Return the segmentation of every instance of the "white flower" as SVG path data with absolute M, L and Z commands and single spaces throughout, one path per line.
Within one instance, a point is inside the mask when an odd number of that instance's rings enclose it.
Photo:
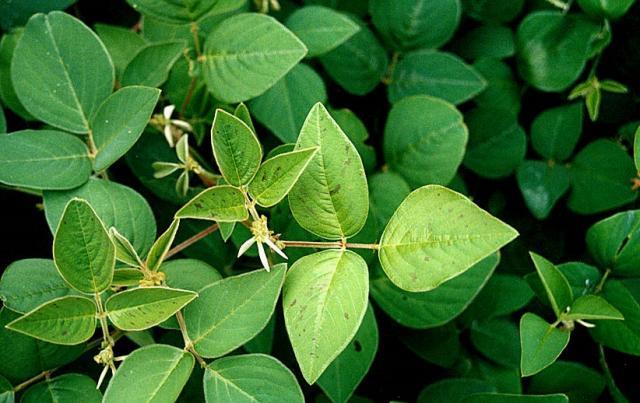
M 253 221 L 251 229 L 253 236 L 246 241 L 240 246 L 237 257 L 241 256 L 256 242 L 260 260 L 264 268 L 268 271 L 270 271 L 270 267 L 263 244 L 265 244 L 279 255 L 285 259 L 289 259 L 271 238 L 272 232 L 268 229 L 266 217 L 263 216 L 258 220 Z
M 174 148 L 173 131 L 173 126 L 177 127 L 185 131 L 190 132 L 193 130 L 191 125 L 187 122 L 182 120 L 176 119 L 170 119 L 175 109 L 175 105 L 168 105 L 163 109 L 164 125 L 164 129 L 163 129 L 165 137 L 170 146 Z

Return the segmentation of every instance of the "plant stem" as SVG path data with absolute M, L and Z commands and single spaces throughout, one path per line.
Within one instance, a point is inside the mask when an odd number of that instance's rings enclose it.
M 609 393 L 613 400 L 617 403 L 628 403 L 628 400 L 620 390 L 615 383 L 615 381 L 608 365 L 606 359 L 603 346 L 600 344 L 598 344 L 599 354 L 599 363 L 603 372 Z
M 187 93 L 183 102 L 180 109 L 179 116 L 182 119 L 184 119 L 184 115 L 189 104 L 192 98 L 197 83 L 197 79 L 196 77 L 192 77 L 189 85 Z
M 89 149 L 89 154 L 91 158 L 95 158 L 98 152 L 98 150 L 95 144 L 93 136 L 92 130 L 87 131 L 87 145 Z
M 219 225 L 216 223 L 208 227 L 191 237 L 172 248 L 166 253 L 165 260 L 173 256 L 183 250 L 212 233 L 219 229 Z
M 188 334 L 185 321 L 181 310 L 176 313 L 176 317 L 185 345 L 185 350 L 193 354 L 196 359 L 203 369 L 208 365 L 205 360 L 196 352 L 192 342 Z
M 114 346 L 115 342 L 109 333 L 108 327 L 108 323 L 106 318 L 106 314 L 103 307 L 101 298 L 99 293 L 96 292 L 94 295 L 98 311 L 98 316 L 100 323 L 102 331 L 103 336 L 103 340 L 106 344 L 110 346 Z
M 192 22 L 190 28 L 190 30 L 192 34 L 194 42 L 194 46 L 196 53 L 198 57 L 202 55 L 199 38 L 198 32 L 199 28 L 196 22 Z
M 344 243 L 339 241 L 331 242 L 302 241 L 295 241 L 279 240 L 287 247 L 314 248 L 322 249 L 341 248 L 364 249 L 379 250 L 379 244 L 348 243 Z
M 392 57 L 387 69 L 387 70 L 381 80 L 382 84 L 388 85 L 391 83 L 393 76 L 394 71 L 399 60 L 400 54 L 397 50 L 392 55 Z
M 603 287 L 604 287 L 605 283 L 609 276 L 611 272 L 611 269 L 607 268 L 603 276 L 602 277 L 594 290 L 594 294 L 595 292 L 596 294 L 601 292 Z

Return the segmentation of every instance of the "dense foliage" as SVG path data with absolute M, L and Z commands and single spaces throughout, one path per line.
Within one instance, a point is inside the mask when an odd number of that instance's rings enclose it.
M 0 183 L 4 210 L 17 225 L 2 227 L 7 263 L 0 279 L 0 402 L 300 402 L 304 401 L 545 402 L 633 401 L 640 398 L 632 373 L 640 355 L 640 209 L 640 131 L 638 125 L 640 7 L 632 0 L 129 0 L 125 3 L 64 0 L 0 1 Z M 40 207 L 34 217 L 19 214 Z

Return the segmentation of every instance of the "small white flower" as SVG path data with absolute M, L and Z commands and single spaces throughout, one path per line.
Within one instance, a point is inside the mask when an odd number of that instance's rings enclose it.
M 163 131 L 166 139 L 170 146 L 174 148 L 173 131 L 173 126 L 174 126 L 188 132 L 192 132 L 192 126 L 187 122 L 182 120 L 176 119 L 170 119 L 175 109 L 175 105 L 168 105 L 163 109 L 164 125 Z
M 268 230 L 266 217 L 263 216 L 258 220 L 253 221 L 251 229 L 253 236 L 246 241 L 240 246 L 237 257 L 241 256 L 256 242 L 260 260 L 264 268 L 268 271 L 270 271 L 270 267 L 263 244 L 265 244 L 279 255 L 285 259 L 288 259 L 285 253 L 271 239 L 272 231 Z
M 596 325 L 592 323 L 584 321 L 585 320 L 578 319 L 575 321 L 582 325 L 586 327 L 587 328 L 592 328 L 596 327 Z

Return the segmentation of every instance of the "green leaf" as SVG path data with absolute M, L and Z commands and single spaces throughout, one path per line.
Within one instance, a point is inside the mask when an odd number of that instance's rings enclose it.
M 432 183 L 445 184 L 452 180 L 464 156 L 468 136 L 468 132 L 463 120 L 462 114 L 451 104 L 442 100 L 426 96 L 414 96 L 406 98 L 394 104 L 389 113 L 384 131 L 383 151 L 389 167 L 399 173 L 413 188 Z
M 639 128 L 635 131 L 634 140 L 633 152 L 635 165 L 638 172 L 638 176 L 640 176 L 640 127 L 637 127 Z
M 363 166 L 357 151 L 351 142 L 327 111 L 323 105 L 318 103 L 310 111 L 301 130 L 295 149 L 299 150 L 314 147 L 319 147 L 313 158 L 289 193 L 289 204 L 295 219 L 303 228 L 319 236 L 329 239 L 341 239 L 356 235 L 362 228 L 366 220 L 369 206 L 367 184 Z
M 591 335 L 595 341 L 605 346 L 630 355 L 640 356 L 640 282 L 636 279 L 632 280 L 610 280 L 606 282 L 601 295 L 612 305 L 621 312 L 624 317 L 623 321 L 612 320 L 602 321 L 598 323 L 596 327 L 590 330 Z
M 109 235 L 114 245 L 115 249 L 116 260 L 124 263 L 132 267 L 142 267 L 143 263 L 141 259 L 128 239 L 119 233 L 115 227 L 111 227 L 109 230 Z
M 374 312 L 370 304 L 369 305 L 359 329 L 350 343 L 342 352 L 327 368 L 317 382 L 321 389 L 335 402 L 347 402 L 350 398 L 355 390 L 368 372 L 378 349 L 378 329 Z
M 51 379 L 47 378 L 42 382 L 34 385 L 27 389 L 21 399 L 21 402 L 28 403 L 44 403 L 75 402 L 81 401 L 87 403 L 100 403 L 102 400 L 102 395 L 93 379 L 85 375 L 73 373 L 69 373 Z
M 303 257 L 293 264 L 287 275 L 283 292 L 284 317 L 288 335 L 303 376 L 309 384 L 315 383 L 325 370 L 347 346 L 358 330 L 366 312 L 369 286 L 367 265 L 359 255 L 348 250 L 327 250 Z
M 23 259 L 12 263 L 5 269 L 0 280 L 0 297 L 4 306 L 14 311 L 21 313 L 29 312 L 44 303 L 73 293 L 58 272 L 52 260 L 44 259 Z
M 206 367 L 203 381 L 206 402 L 227 402 L 248 403 L 256 402 L 265 403 L 290 402 L 304 402 L 304 397 L 295 377 L 291 371 L 276 359 L 267 355 L 259 354 L 249 354 L 226 357 L 219 359 L 210 364 Z
M 81 185 L 87 181 L 91 173 L 92 167 L 87 148 L 80 140 L 69 134 L 53 130 L 24 130 L 0 136 L 0 182 L 8 185 L 39 189 L 70 189 Z M 49 172 L 50 174 L 42 176 L 42 172 Z
M 444 0 L 433 2 L 426 0 L 398 0 L 391 2 L 383 0 L 371 0 L 369 8 L 372 17 L 373 23 L 385 40 L 395 49 L 402 50 L 418 48 L 437 48 L 447 42 L 453 35 L 460 21 L 461 13 L 461 8 L 459 0 Z
M 107 289 L 112 281 L 115 262 L 115 248 L 104 226 L 89 203 L 81 199 L 74 198 L 67 204 L 54 237 L 53 251 L 54 261 L 61 275 L 70 286 L 84 293 L 99 293 Z
M 11 384 L 6 378 L 0 376 L 0 402 L 5 403 L 14 403 L 15 399 L 15 393 Z
M 22 118 L 26 120 L 35 120 L 24 107 L 19 100 L 15 91 L 14 86 L 11 80 L 11 62 L 17 42 L 22 34 L 23 29 L 16 29 L 9 33 L 4 33 L 0 40 L 0 98 L 5 106 Z
M 241 102 L 237 106 L 233 113 L 235 117 L 239 118 L 241 120 L 251 129 L 253 133 L 257 133 L 253 123 L 250 112 L 248 108 L 245 104 Z M 300 65 L 296 65 L 296 67 L 298 66 Z
M 123 71 L 121 82 L 121 86 L 128 86 L 137 85 L 151 87 L 160 87 L 168 78 L 169 72 L 174 64 L 182 54 L 186 46 L 185 41 L 171 41 L 149 44 L 139 50 Z
M 318 148 L 314 147 L 283 153 L 265 161 L 260 167 L 255 177 L 251 182 L 248 189 L 251 196 L 260 206 L 267 207 L 271 207 L 277 204 L 286 196 L 302 174 L 317 152 Z
M 54 11 L 47 15 L 37 13 L 29 19 L 22 36 L 17 44 L 11 66 L 12 81 L 17 95 L 24 107 L 35 117 L 53 126 L 76 133 L 87 133 L 90 129 L 89 121 L 102 102 L 112 91 L 114 84 L 114 67 L 106 49 L 95 33 L 80 21 L 66 13 Z
M 108 51 L 115 67 L 116 77 L 119 82 L 126 67 L 139 51 L 147 44 L 142 36 L 130 29 L 119 26 L 103 24 L 97 23 L 94 27 L 96 32 Z
M 449 322 L 462 313 L 471 303 L 488 281 L 499 262 L 499 254 L 494 254 L 489 256 L 472 266 L 468 271 L 430 291 L 420 292 L 409 292 L 396 287 L 387 277 L 383 276 L 371 281 L 371 294 L 376 302 L 390 317 L 403 326 L 418 329 L 424 329 L 436 327 Z
M 587 230 L 586 240 L 589 251 L 597 263 L 602 267 L 610 269 L 619 275 L 630 276 L 635 276 L 639 275 L 640 253 L 640 210 L 633 210 L 619 213 L 597 222 Z
M 591 143 L 579 152 L 571 165 L 571 173 L 572 191 L 568 203 L 569 208 L 575 212 L 582 214 L 591 214 L 608 210 L 627 204 L 637 199 L 639 193 L 633 190 L 630 181 L 636 174 L 635 168 L 632 160 L 625 150 L 613 141 L 605 139 L 600 139 Z
M 520 321 L 521 355 L 521 371 L 523 377 L 530 376 L 535 374 L 552 364 L 559 356 L 567 345 L 570 337 L 570 331 L 553 327 L 544 320 L 536 315 L 531 313 L 525 313 L 522 317 Z
M 453 48 L 455 52 L 464 58 L 473 60 L 487 58 L 502 59 L 515 55 L 515 39 L 513 31 L 508 27 L 501 25 L 496 25 L 490 24 L 488 25 L 481 25 L 468 31 L 453 43 Z
M 521 107 L 521 90 L 514 77 L 512 69 L 506 64 L 498 60 L 483 58 L 475 62 L 472 66 L 487 80 L 487 85 L 484 91 L 473 99 L 478 106 L 505 110 L 517 115 Z
M 267 15 L 252 13 L 243 13 L 225 19 L 208 35 L 204 47 L 204 56 L 203 75 L 209 89 L 216 98 L 224 102 L 233 103 L 247 100 L 262 94 L 279 80 L 306 55 L 307 49 L 301 41 L 278 21 Z
M 528 395 L 499 393 L 477 393 L 465 398 L 461 403 L 569 403 L 569 400 L 566 395 L 562 394 L 538 395 Z
M 0 310 L 0 374 L 8 379 L 11 383 L 17 384 L 33 377 L 44 371 L 59 367 L 76 360 L 84 351 L 86 346 L 82 344 L 74 346 L 67 346 L 48 343 L 20 333 L 7 329 L 6 324 L 20 317 L 20 315 L 3 306 Z
M 120 403 L 125 401 L 164 402 L 172 402 L 176 400 L 187 381 L 194 367 L 194 358 L 192 354 L 181 349 L 167 345 L 155 344 L 138 349 L 128 355 L 119 367 L 115 375 L 111 380 L 105 392 L 103 403 Z
M 556 266 L 559 271 L 561 271 L 569 283 L 574 295 L 585 295 L 592 292 L 602 277 L 599 271 L 596 267 L 580 262 L 568 262 Z M 537 278 L 537 274 L 531 273 L 533 275 Z
M 224 242 L 227 242 L 233 233 L 233 232 L 235 228 L 236 222 L 220 222 L 219 224 L 218 222 L 220 235 Z
M 175 214 L 176 219 L 189 218 L 226 222 L 243 221 L 248 218 L 248 212 L 245 203 L 245 197 L 239 189 L 229 185 L 220 185 L 206 189 L 191 200 Z
M 43 195 L 46 219 L 50 229 L 53 233 L 58 226 L 64 210 L 68 202 L 74 198 L 81 198 L 89 202 L 107 228 L 115 227 L 119 233 L 129 240 L 139 255 L 144 256 L 156 238 L 156 222 L 152 211 L 146 200 L 133 189 L 115 182 L 95 178 L 91 178 L 84 186 L 67 191 L 61 192 L 45 191 Z
M 563 361 L 559 360 L 548 367 L 531 378 L 528 389 L 528 393 L 537 394 L 565 393 L 571 402 L 582 403 L 596 402 L 604 390 L 605 384 L 603 376 L 598 372 L 577 362 Z
M 596 121 L 598 117 L 600 109 L 601 99 L 601 93 L 599 88 L 593 90 L 588 92 L 585 97 L 585 105 L 590 117 L 591 121 Z
M 366 127 L 357 115 L 350 110 L 345 108 L 346 109 L 330 110 L 331 115 L 346 135 L 354 145 L 358 152 L 363 162 L 363 166 L 366 172 L 372 172 L 376 167 L 376 159 L 377 161 L 376 151 L 373 146 L 366 144 L 369 138 L 369 134 Z
M 462 345 L 459 336 L 459 332 L 455 325 L 451 322 L 445 325 L 429 329 L 421 330 L 406 330 L 401 333 L 400 338 L 405 345 L 420 358 L 428 362 L 444 368 L 452 368 L 461 356 Z
M 132 7 L 144 15 L 148 15 L 174 25 L 182 25 L 201 20 L 208 15 L 217 12 L 216 8 L 225 6 L 229 7 L 239 1 L 235 0 L 213 0 L 195 1 L 191 0 L 176 2 L 161 0 L 126 0 Z
M 512 368 L 518 368 L 520 361 L 520 349 L 518 329 L 516 325 L 508 318 L 492 318 L 490 319 L 474 321 L 471 326 L 470 336 L 471 342 L 476 349 L 489 359 L 499 364 Z
M 211 130 L 211 142 L 216 162 L 227 183 L 236 186 L 247 185 L 254 177 L 259 167 L 263 155 L 261 146 L 252 129 L 240 119 L 221 109 L 217 108 Z
M 577 1 L 580 6 L 587 14 L 598 17 L 603 17 L 609 19 L 617 19 L 624 15 L 631 7 L 634 3 L 634 0 L 619 0 L 615 1 L 599 0 L 579 0 Z
M 495 273 L 488 281 L 477 296 L 465 311 L 462 316 L 464 322 L 470 323 L 480 318 L 488 318 L 504 316 L 517 311 L 527 305 L 533 296 L 533 293 L 525 280 L 518 276 L 507 274 Z M 441 287 L 446 287 L 446 283 Z
M 387 69 L 388 61 L 387 53 L 371 30 L 361 20 L 351 17 L 360 27 L 360 31 L 338 47 L 331 51 L 320 56 L 320 62 L 329 76 L 350 94 L 359 95 L 365 95 L 372 91 L 380 82 Z
M 91 121 L 91 125 L 93 132 L 93 138 L 98 151 L 94 161 L 94 170 L 103 171 L 125 154 L 135 143 L 139 138 L 147 124 L 160 95 L 160 90 L 141 86 L 132 86 L 122 88 L 107 98 L 102 104 Z
M 560 317 L 573 302 L 573 294 L 570 286 L 567 280 L 561 272 L 549 261 L 543 257 L 530 251 L 530 256 L 535 266 L 537 272 L 541 280 L 552 307 L 557 317 Z
M 127 267 L 123 268 L 118 268 L 114 270 L 114 275 L 112 283 L 112 287 L 131 287 L 140 285 L 140 282 L 144 280 L 144 275 L 140 269 L 136 268 L 130 268 Z
M 524 0 L 512 0 L 507 2 L 500 0 L 486 0 L 482 1 L 466 0 L 462 0 L 462 3 L 465 13 L 471 17 L 477 20 L 490 23 L 499 23 L 511 21 L 513 19 L 519 14 L 522 9 L 524 4 Z
M 431 50 L 420 50 L 404 55 L 394 69 L 390 84 L 388 88 L 388 94 L 390 102 L 394 103 L 405 97 L 413 95 L 429 95 L 443 99 L 454 104 L 460 104 L 472 98 L 484 90 L 486 86 L 486 81 L 477 71 L 453 54 Z
M 585 295 L 579 297 L 571 304 L 570 309 L 565 316 L 566 319 L 571 320 L 623 320 L 624 318 L 620 312 L 603 298 L 596 295 Z
M 411 189 L 402 177 L 392 172 L 388 171 L 374 174 L 368 178 L 369 189 L 370 193 L 370 210 L 376 221 L 378 228 L 383 229 L 393 215 L 395 211 L 405 198 L 411 193 Z
M 205 262 L 195 259 L 172 259 L 162 265 L 160 271 L 166 274 L 166 283 L 169 287 L 193 291 L 198 293 L 207 286 L 222 279 L 221 274 L 214 268 Z
M 273 315 L 263 330 L 259 333 L 253 338 L 249 341 L 243 345 L 244 350 L 250 353 L 254 353 L 271 354 L 273 348 L 273 344 L 275 335 L 276 315 Z
M 498 178 L 508 176 L 523 162 L 526 152 L 527 141 L 525 132 L 518 123 L 517 116 L 508 111 L 489 107 L 477 107 L 465 115 L 465 121 L 469 129 L 469 142 L 464 159 L 464 165 L 479 175 L 490 178 Z
M 380 240 L 379 258 L 383 269 L 393 283 L 404 290 L 414 292 L 431 290 L 443 283 L 463 273 L 472 266 L 511 241 L 518 235 L 517 231 L 480 208 L 464 196 L 438 185 L 428 185 L 414 191 L 405 199 L 387 225 Z
M 350 38 L 360 30 L 359 26 L 344 14 L 323 6 L 307 6 L 299 9 L 292 13 L 288 19 L 286 24 L 289 29 L 305 44 L 308 49 L 307 57 L 319 56 L 332 50 L 339 46 Z
M 466 397 L 482 392 L 496 392 L 495 387 L 483 380 L 470 378 L 449 378 L 431 384 L 424 388 L 420 393 L 417 400 L 418 403 L 460 403 Z
M 558 161 L 563 161 L 570 157 L 580 137 L 582 130 L 582 122 L 583 118 L 582 107 L 578 102 L 545 110 L 535 118 L 531 127 L 531 139 L 534 150 L 544 158 Z
M 283 142 L 295 142 L 309 110 L 318 102 L 326 102 L 327 94 L 323 80 L 312 68 L 305 64 L 298 64 L 290 70 L 287 74 L 264 93 L 251 101 L 250 105 L 257 120 L 268 128 Z
M 0 134 L 2 133 L 6 133 L 7 131 L 7 127 L 6 120 L 4 112 L 4 111 L 0 106 Z
M 14 330 L 38 339 L 57 344 L 72 345 L 81 343 L 89 339 L 94 334 L 96 325 L 96 304 L 89 298 L 78 296 L 66 296 L 49 301 L 30 312 L 6 325 L 8 329 Z
M 559 92 L 568 88 L 581 74 L 590 55 L 592 43 L 596 40 L 600 32 L 600 26 L 596 23 L 579 14 L 568 14 L 558 11 L 539 11 L 528 14 L 518 26 L 516 40 L 518 52 L 517 57 L 519 74 L 537 89 L 549 92 Z
M 533 215 L 540 220 L 547 218 L 556 203 L 568 190 L 570 186 L 570 174 L 568 169 L 562 165 L 554 165 L 547 162 L 539 161 L 524 161 L 517 169 L 516 176 L 521 193 L 527 206 Z
M 168 229 L 164 233 L 159 236 L 150 249 L 146 259 L 146 265 L 148 270 L 155 271 L 159 269 L 172 245 L 179 227 L 180 221 L 176 219 L 174 219 Z
M 146 287 L 144 288 L 132 289 L 114 294 L 105 302 L 105 308 L 111 322 L 118 328 L 127 331 L 140 331 L 155 326 L 169 318 L 197 297 L 196 293 L 190 291 L 160 287 Z
M 188 332 L 196 351 L 204 357 L 217 357 L 225 355 L 250 340 L 264 328 L 272 315 L 283 283 L 287 265 L 274 265 L 270 272 L 259 270 L 236 276 L 228 277 L 210 285 L 199 292 L 199 297 L 184 310 L 184 314 Z

